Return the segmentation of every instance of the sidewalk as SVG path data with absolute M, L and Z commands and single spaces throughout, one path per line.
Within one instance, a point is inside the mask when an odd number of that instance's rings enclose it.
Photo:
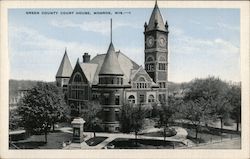
M 96 133 L 96 136 L 101 136 L 108 137 L 107 139 L 95 146 L 88 146 L 87 144 L 82 147 L 82 149 L 101 149 L 106 146 L 106 145 L 112 141 L 117 138 L 123 138 L 134 139 L 135 137 L 135 135 L 131 133 L 132 134 L 116 133 L 109 133 L 99 132 L 101 133 Z M 177 132 L 178 133 L 174 136 L 170 137 L 166 137 L 166 141 L 170 141 L 181 142 L 185 144 L 185 146 L 188 142 L 191 146 L 192 142 L 186 138 L 187 136 L 187 131 L 184 129 L 180 127 L 174 127 Z M 142 135 L 138 135 L 137 138 L 140 139 L 145 139 L 160 140 L 164 140 L 164 138 L 162 137 L 153 137 Z M 93 132 L 84 132 L 84 135 L 86 135 L 85 140 L 85 141 L 93 137 Z M 72 128 L 68 127 L 58 129 L 61 130 L 63 132 L 72 133 Z M 151 131 L 152 133 L 152 130 Z

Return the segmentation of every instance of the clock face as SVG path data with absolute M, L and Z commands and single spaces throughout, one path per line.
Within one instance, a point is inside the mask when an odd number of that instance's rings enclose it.
M 154 38 L 151 36 L 149 36 L 146 41 L 146 43 L 148 47 L 152 47 L 154 44 Z
M 159 44 L 161 47 L 165 47 L 166 45 L 166 38 L 163 36 L 162 35 L 159 39 Z

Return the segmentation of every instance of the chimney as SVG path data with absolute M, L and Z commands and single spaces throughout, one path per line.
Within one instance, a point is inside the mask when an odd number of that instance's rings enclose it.
M 90 60 L 90 55 L 88 53 L 84 53 L 83 57 L 82 55 L 83 59 L 83 63 L 88 63 Z

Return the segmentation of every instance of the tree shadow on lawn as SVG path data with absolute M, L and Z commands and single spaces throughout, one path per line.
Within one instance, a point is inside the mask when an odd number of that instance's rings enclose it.
M 86 143 L 90 146 L 95 146 L 99 144 L 104 141 L 104 140 L 108 138 L 109 137 L 103 137 L 99 136 L 97 137 L 91 138 L 88 140 L 86 140 Z
M 166 141 L 161 140 L 143 139 L 131 139 L 121 138 L 117 138 L 108 144 L 108 146 L 113 145 L 115 149 L 172 149 L 176 147 L 180 147 L 185 145 L 184 144 L 180 142 Z

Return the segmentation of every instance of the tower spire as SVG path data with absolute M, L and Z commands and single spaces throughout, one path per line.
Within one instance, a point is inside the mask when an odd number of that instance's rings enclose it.
M 110 20 L 110 37 L 111 39 L 110 38 L 112 44 L 112 17 Z

